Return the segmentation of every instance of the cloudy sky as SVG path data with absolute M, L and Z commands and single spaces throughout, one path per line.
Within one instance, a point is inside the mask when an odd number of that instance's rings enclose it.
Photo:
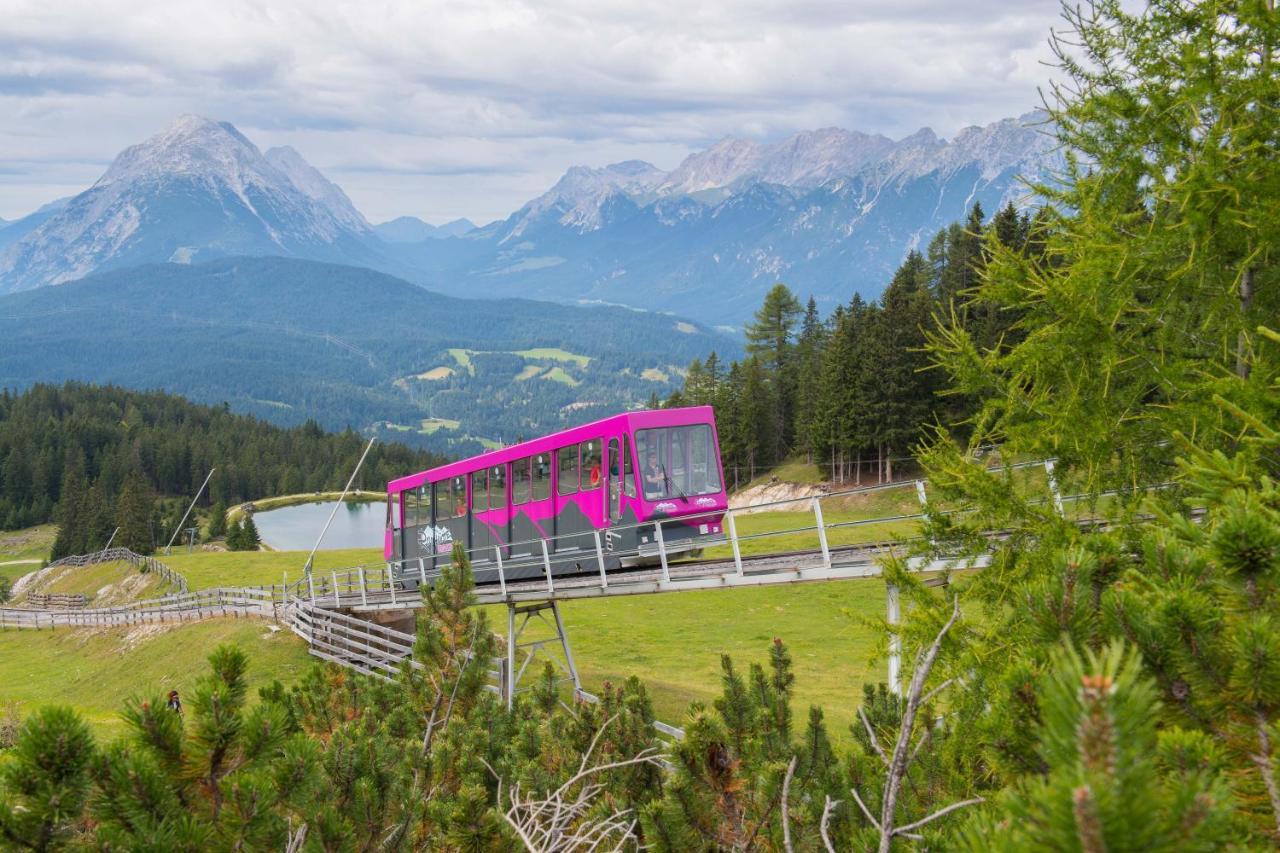
M 180 114 L 191 112 L 233 122 L 262 148 L 289 143 L 345 189 L 372 222 L 410 213 L 436 223 L 464 215 L 480 223 L 504 216 L 548 187 L 568 166 L 644 158 L 663 168 L 727 135 L 774 140 L 798 130 L 834 125 L 900 137 L 926 125 L 942 135 L 1024 112 L 1038 104 L 1037 89 L 1048 77 L 1046 37 L 1057 21 L 1058 0 L 659 0 L 626 4 L 602 0 L 478 0 L 339 3 L 334 0 L 0 0 L 0 217 L 12 218 L 92 184 L 119 150 L 158 131 Z

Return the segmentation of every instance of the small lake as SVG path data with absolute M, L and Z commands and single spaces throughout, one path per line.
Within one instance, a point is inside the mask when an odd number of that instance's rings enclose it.
M 277 550 L 311 550 L 333 507 L 332 502 L 302 504 L 261 511 L 253 515 L 262 541 Z M 379 548 L 383 546 L 386 508 L 384 502 L 343 503 L 338 510 L 321 546 L 321 550 L 360 548 Z

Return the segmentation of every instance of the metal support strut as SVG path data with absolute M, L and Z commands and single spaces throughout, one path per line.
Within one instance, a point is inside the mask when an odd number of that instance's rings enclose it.
M 563 657 L 563 662 L 551 654 L 546 657 L 559 667 L 573 686 L 575 698 L 582 693 L 581 682 L 573 657 L 563 620 L 556 601 L 544 601 L 520 605 L 508 603 L 507 655 L 505 660 L 501 687 L 504 701 L 511 709 L 520 680 L 537 655 L 545 646 L 559 644 Z M 521 637 L 525 630 L 535 618 L 554 632 L 554 636 L 522 641 Z M 521 649 L 528 650 L 522 661 L 518 661 Z M 550 621 L 545 614 L 548 610 L 552 614 Z

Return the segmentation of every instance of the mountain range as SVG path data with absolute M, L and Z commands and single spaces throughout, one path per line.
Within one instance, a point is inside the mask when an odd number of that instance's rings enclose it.
M 185 115 L 159 134 L 120 153 L 101 178 L 86 191 L 0 228 L 0 293 L 71 281 L 91 273 L 151 263 L 187 263 L 229 256 L 270 255 L 328 261 L 381 270 L 444 293 L 488 297 L 518 296 L 564 302 L 614 304 L 691 316 L 711 324 L 741 325 L 775 281 L 785 281 L 803 297 L 812 294 L 827 309 L 857 293 L 875 298 L 909 248 L 922 246 L 938 229 L 964 217 L 976 201 L 989 212 L 1009 201 L 1028 201 L 1020 176 L 1041 177 L 1057 163 L 1052 138 L 1036 126 L 1042 117 L 1033 113 L 962 131 L 947 142 L 926 128 L 902 139 L 833 128 L 802 132 L 774 144 L 730 138 L 689 156 L 669 172 L 639 160 L 597 168 L 574 166 L 550 189 L 506 218 L 479 228 L 464 220 L 437 227 L 407 216 L 372 226 L 339 188 L 289 147 L 261 151 L 231 124 Z

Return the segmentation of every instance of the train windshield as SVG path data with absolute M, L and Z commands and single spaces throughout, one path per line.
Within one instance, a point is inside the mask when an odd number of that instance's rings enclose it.
M 649 501 L 719 493 L 722 489 L 719 463 L 711 426 L 704 424 L 686 426 L 640 430 L 636 432 L 636 447 L 645 499 Z

